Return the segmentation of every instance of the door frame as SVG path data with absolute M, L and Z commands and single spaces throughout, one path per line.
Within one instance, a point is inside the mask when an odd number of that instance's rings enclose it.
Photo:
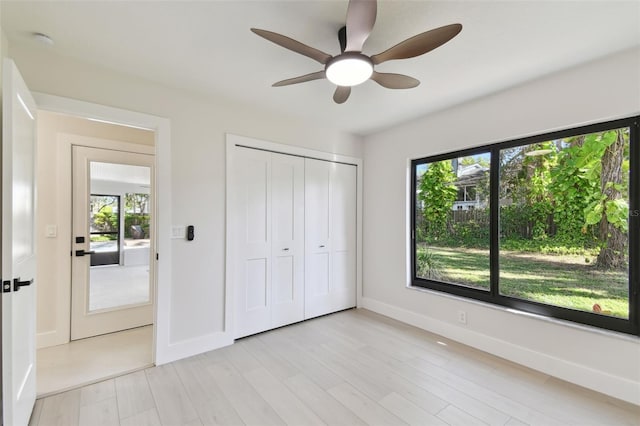
M 34 92 L 34 97 L 39 109 L 109 123 L 145 129 L 154 131 L 155 143 L 153 147 L 138 144 L 139 149 L 150 151 L 155 154 L 156 204 L 156 252 L 160 256 L 155 263 L 155 291 L 154 326 L 152 349 L 152 361 L 157 365 L 169 362 L 173 359 L 169 335 L 170 330 L 171 262 L 171 247 L 170 232 L 172 220 L 171 213 L 171 158 L 170 119 L 117 108 L 42 93 Z M 63 238 L 71 235 L 71 203 L 58 203 L 59 230 L 58 247 L 60 265 L 69 265 L 62 272 L 60 277 L 65 286 L 59 293 L 56 303 L 60 308 L 57 319 L 61 333 L 68 343 L 70 336 L 70 310 L 70 291 L 71 262 L 68 253 L 72 252 L 71 238 Z M 71 144 L 76 135 L 58 135 L 58 162 L 60 169 L 70 173 L 59 173 L 57 185 L 61 188 L 71 188 Z M 128 150 L 122 145 L 111 143 L 110 148 Z M 66 145 L 68 145 L 68 154 L 64 154 Z M 120 142 L 128 147 L 132 144 Z M 58 341 L 61 336 L 54 336 Z
M 233 231 L 228 219 L 237 213 L 232 210 L 230 199 L 231 184 L 232 178 L 230 168 L 233 163 L 236 147 L 250 148 L 290 155 L 314 159 L 355 165 L 357 170 L 356 181 L 356 307 L 360 308 L 362 303 L 362 246 L 362 239 L 363 173 L 363 162 L 361 158 L 310 149 L 292 145 L 288 145 L 232 134 L 226 132 L 226 237 L 225 290 L 225 311 L 224 328 L 226 332 L 234 333 L 234 310 L 233 243 Z

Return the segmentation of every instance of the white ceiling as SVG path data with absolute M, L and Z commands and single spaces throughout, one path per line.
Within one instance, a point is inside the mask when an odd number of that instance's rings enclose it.
M 91 161 L 90 166 L 91 181 L 113 182 L 136 185 L 143 188 L 148 188 L 150 185 L 150 167 L 121 164 Z
M 455 22 L 464 25 L 461 34 L 445 45 L 421 57 L 380 64 L 377 71 L 403 73 L 419 79 L 422 84 L 413 90 L 386 90 L 370 80 L 354 88 L 347 103 L 339 106 L 332 101 L 334 86 L 325 80 L 278 88 L 270 87 L 276 81 L 321 70 L 322 66 L 310 59 L 275 45 L 251 33 L 248 29 L 255 27 L 278 32 L 333 55 L 339 53 L 337 31 L 344 24 L 347 0 L 297 1 L 111 1 L 39 2 L 2 0 L 2 28 L 12 44 L 27 44 L 145 78 L 169 86 L 236 100 L 358 134 L 365 134 L 613 53 L 640 45 L 640 1 L 425 1 L 380 0 L 376 25 L 364 48 L 365 55 L 378 53 L 417 33 Z M 29 36 L 34 32 L 46 33 L 56 41 L 52 47 L 39 43 Z

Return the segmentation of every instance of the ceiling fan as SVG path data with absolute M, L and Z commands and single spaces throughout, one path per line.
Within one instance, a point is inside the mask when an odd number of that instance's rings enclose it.
M 463 29 L 461 24 L 451 24 L 418 34 L 376 55 L 368 56 L 362 53 L 363 46 L 374 26 L 377 12 L 377 0 L 350 0 L 347 11 L 346 25 L 337 32 L 342 53 L 333 56 L 283 35 L 266 30 L 251 28 L 252 32 L 278 45 L 315 60 L 325 66 L 324 70 L 276 82 L 273 86 L 278 87 L 326 78 L 337 86 L 333 99 L 336 103 L 341 104 L 347 100 L 351 92 L 351 87 L 362 83 L 370 79 L 386 88 L 393 89 L 405 89 L 417 87 L 420 83 L 417 79 L 401 74 L 376 72 L 373 67 L 389 60 L 406 59 L 422 55 L 444 44 L 456 36 Z

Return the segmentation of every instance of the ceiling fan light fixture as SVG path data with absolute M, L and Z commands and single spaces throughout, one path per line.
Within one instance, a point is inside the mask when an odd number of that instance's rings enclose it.
M 370 78 L 373 72 L 373 63 L 367 56 L 354 52 L 346 52 L 333 58 L 327 63 L 325 72 L 328 80 L 336 85 L 349 87 L 358 85 L 364 82 Z
M 409 89 L 420 85 L 420 80 L 401 74 L 375 72 L 374 66 L 393 60 L 414 58 L 429 52 L 443 45 L 459 34 L 462 29 L 462 24 L 451 24 L 429 30 L 409 38 L 382 52 L 372 56 L 362 54 L 363 47 L 375 24 L 377 13 L 377 0 L 349 0 L 345 25 L 338 32 L 338 38 L 341 54 L 334 57 L 324 52 L 286 36 L 274 32 L 256 28 L 250 28 L 253 33 L 277 45 L 314 60 L 324 66 L 323 70 L 276 82 L 273 86 L 278 87 L 327 78 L 330 82 L 338 86 L 335 90 L 333 97 L 335 103 L 342 104 L 348 100 L 352 87 L 371 79 L 382 87 L 390 89 Z

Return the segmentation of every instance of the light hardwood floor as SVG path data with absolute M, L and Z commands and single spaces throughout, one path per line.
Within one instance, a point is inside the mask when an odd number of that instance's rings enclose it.
M 38 400 L 31 421 L 31 425 L 210 425 L 314 425 L 318 424 L 343 425 L 526 425 L 640 425 L 640 408 L 576 386 L 455 343 L 443 338 L 364 310 L 350 310 L 239 340 L 232 346 L 158 367 L 152 368 Z

